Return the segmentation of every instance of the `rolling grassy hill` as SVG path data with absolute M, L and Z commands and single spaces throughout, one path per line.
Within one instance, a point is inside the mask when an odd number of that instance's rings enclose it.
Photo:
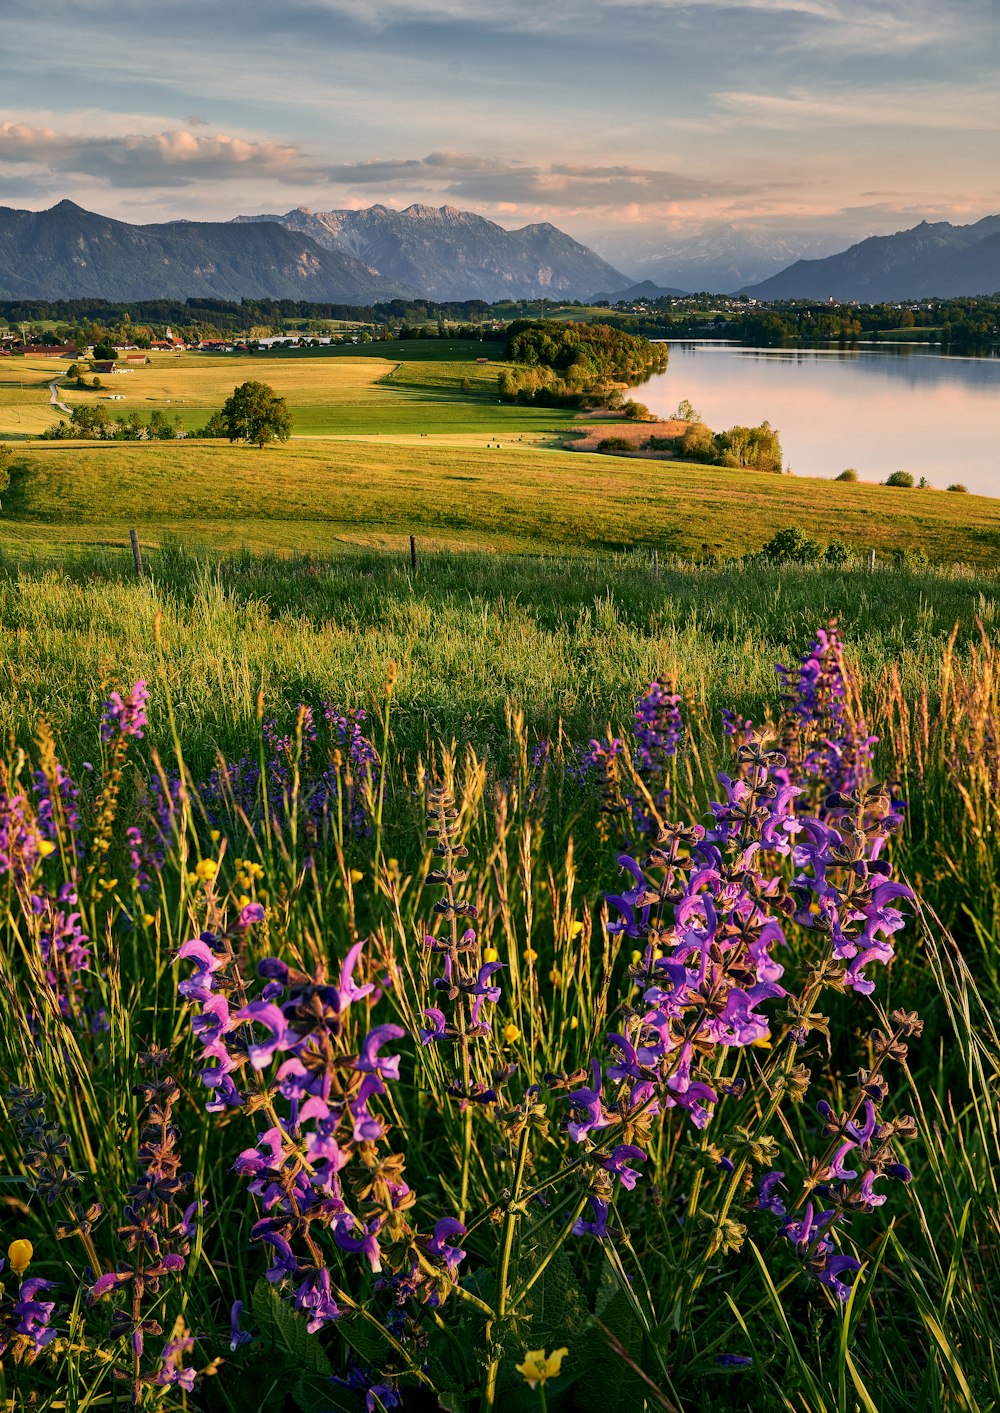
M 61 415 L 49 405 L 49 384 L 66 366 L 50 359 L 9 359 L 0 364 L 0 435 L 18 451 L 13 480 L 0 512 L 0 544 L 120 543 L 134 524 L 148 544 L 172 535 L 209 547 L 326 552 L 346 544 L 398 545 L 412 532 L 429 547 L 597 553 L 642 547 L 689 558 L 738 555 L 758 549 L 778 529 L 796 525 L 821 542 L 840 538 L 859 551 L 923 550 L 931 559 L 994 567 L 1000 560 L 1000 499 L 752 473 L 662 461 L 638 461 L 564 450 L 589 431 L 614 432 L 615 421 L 595 422 L 566 410 L 498 405 L 495 362 L 478 362 L 491 345 L 433 340 L 252 356 L 160 355 L 147 368 L 106 378 L 103 390 L 59 389 L 70 406 L 115 394 L 124 399 L 106 404 L 112 413 L 165 411 L 189 429 L 200 427 L 240 381 L 265 380 L 287 399 L 293 414 L 293 441 L 264 451 L 193 439 L 162 443 L 39 442 L 33 438 Z
M 636 461 L 506 442 L 497 449 L 468 436 L 445 444 L 380 436 L 371 440 L 303 441 L 264 450 L 202 442 L 38 445 L 21 454 L 0 521 L 4 543 L 90 543 L 122 540 L 132 524 L 153 544 L 170 532 L 209 546 L 328 551 L 340 544 L 396 545 L 412 532 L 436 547 L 599 552 L 646 546 L 682 556 L 733 555 L 757 549 L 779 528 L 796 525 L 822 541 L 839 537 L 860 550 L 923 549 L 931 558 L 993 566 L 1000 555 L 1000 502 L 987 498 L 786 477 L 667 462 Z

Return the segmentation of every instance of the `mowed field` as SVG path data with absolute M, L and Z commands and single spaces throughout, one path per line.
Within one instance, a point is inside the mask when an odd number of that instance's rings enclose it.
M 691 559 L 756 552 L 779 528 L 798 527 L 823 543 L 840 538 L 858 552 L 924 551 L 931 559 L 993 567 L 1000 557 L 1000 500 L 767 474 L 567 451 L 585 436 L 637 431 L 636 425 L 496 402 L 497 362 L 477 363 L 492 345 L 431 340 L 237 358 L 191 354 L 159 356 L 149 368 L 105 378 L 104 391 L 60 390 L 69 405 L 115 392 L 125 400 L 106 404 L 114 412 L 176 412 L 188 428 L 200 427 L 241 380 L 259 378 L 287 398 L 294 420 L 290 443 L 259 449 L 187 438 L 176 442 L 45 442 L 35 439 L 60 414 L 48 404 L 49 385 L 62 365 L 50 360 L 11 359 L 0 362 L 0 436 L 17 450 L 12 482 L 0 509 L 0 545 L 50 547 L 122 543 L 133 525 L 149 546 L 174 536 L 204 548 L 331 552 L 343 546 L 399 547 L 413 533 L 427 548 L 596 553 L 642 548 Z
M 195 353 L 154 354 L 148 366 L 102 377 L 99 391 L 62 386 L 58 395 L 69 406 L 102 404 L 115 416 L 137 411 L 145 420 L 154 409 L 179 417 L 186 431 L 198 430 L 241 382 L 251 379 L 265 381 L 287 400 L 293 415 L 293 436 L 472 435 L 482 439 L 502 430 L 496 413 L 503 412 L 503 434 L 544 433 L 570 426 L 574 414 L 559 410 L 498 407 L 496 386 L 498 363 L 479 364 L 476 359 L 497 351 L 497 346 L 467 341 L 386 343 L 239 356 Z M 0 361 L 0 438 L 17 439 L 36 437 L 64 415 L 50 405 L 50 382 L 67 372 L 67 360 L 19 358 Z

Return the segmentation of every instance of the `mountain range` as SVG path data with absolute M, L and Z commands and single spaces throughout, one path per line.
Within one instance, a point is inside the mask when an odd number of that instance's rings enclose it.
M 0 207 L 0 297 L 78 298 L 94 297 L 117 301 L 214 296 L 235 300 L 250 296 L 363 304 L 385 296 L 385 280 L 352 256 L 319 248 L 311 239 L 273 223 L 258 225 L 180 221 L 139 227 L 89 212 L 65 200 L 47 211 L 33 212 Z
M 100 298 L 121 302 L 165 297 L 276 298 L 361 305 L 398 297 L 448 300 L 483 299 L 586 298 L 597 287 L 623 288 L 631 281 L 583 245 L 546 223 L 511 232 L 477 215 L 452 208 L 411 207 L 400 213 L 379 205 L 364 211 L 314 213 L 301 209 L 280 217 L 242 217 L 226 222 L 179 221 L 137 226 L 90 212 L 67 200 L 38 213 L 0 206 L 0 298 Z
M 655 256 L 658 278 L 647 255 L 646 279 L 639 283 L 548 222 L 510 231 L 472 212 L 419 205 L 315 212 L 300 207 L 283 215 L 240 216 L 226 222 L 177 221 L 138 226 L 92 213 L 67 200 L 39 213 L 0 206 L 0 298 L 100 298 L 120 302 L 166 297 L 268 298 L 361 305 L 400 297 L 446 300 L 606 299 L 612 303 L 700 290 L 744 293 L 763 300 L 805 299 L 877 302 L 1000 292 L 1000 214 L 966 226 L 926 222 L 888 236 L 869 237 L 834 255 L 796 260 L 766 278 L 738 285 L 737 274 L 777 258 L 782 241 L 733 228 L 713 228 Z
M 632 281 L 586 247 L 548 223 L 532 224 L 512 232 L 478 215 L 446 205 L 439 208 L 415 204 L 400 212 L 379 204 L 366 209 L 314 212 L 300 207 L 281 216 L 238 217 L 238 223 L 275 222 L 287 230 L 310 236 L 324 250 L 351 256 L 376 271 L 391 284 L 439 301 L 479 299 L 486 300 L 555 298 L 584 299 L 600 288 L 621 289 Z
M 964 226 L 924 221 L 910 229 L 887 236 L 869 237 L 841 252 L 823 259 L 799 260 L 768 279 L 744 287 L 741 292 L 763 300 L 808 299 L 873 302 L 967 295 L 986 295 L 1000 292 L 1000 214 Z

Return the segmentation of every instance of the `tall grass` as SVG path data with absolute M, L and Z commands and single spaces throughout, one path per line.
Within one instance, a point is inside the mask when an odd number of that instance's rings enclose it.
M 432 788 L 452 799 L 480 947 L 495 949 L 506 970 L 491 1043 L 527 1084 L 583 1066 L 629 1009 L 630 943 L 606 931 L 604 893 L 617 890 L 621 825 L 576 778 L 578 746 L 629 719 L 636 692 L 657 673 L 670 675 L 682 697 L 686 734 L 666 781 L 671 819 L 701 821 L 732 756 L 717 715 L 725 704 L 761 723 L 778 715 L 774 659 L 792 660 L 823 619 L 838 614 L 882 775 L 907 808 L 891 861 L 923 900 L 884 983 L 883 1006 L 920 1010 L 926 1026 L 893 1082 L 895 1110 L 915 1113 L 914 1181 L 851 1233 L 867 1268 L 843 1313 L 805 1283 L 761 1224 L 726 1266 L 709 1260 L 658 1187 L 686 1157 L 686 1131 L 665 1125 L 646 1182 L 628 1206 L 628 1239 L 608 1242 L 596 1263 L 571 1246 L 545 1256 L 553 1224 L 538 1206 L 513 1246 L 509 1316 L 484 1341 L 474 1300 L 493 1300 L 484 1275 L 463 1280 L 469 1298 L 426 1319 L 435 1355 L 404 1384 L 405 1407 L 473 1408 L 492 1377 L 498 1408 L 540 1406 L 514 1367 L 526 1350 L 567 1345 L 564 1371 L 548 1388 L 551 1408 L 990 1410 L 1000 1397 L 995 1352 L 1000 1335 L 1000 1174 L 997 800 L 1000 703 L 991 581 L 967 575 L 668 569 L 655 578 L 647 561 L 515 562 L 431 557 L 417 577 L 373 554 L 332 563 L 241 558 L 214 565 L 172 549 L 137 586 L 110 555 L 68 560 L 55 569 L 11 565 L 0 583 L 10 790 L 53 755 L 45 733 L 32 745 L 42 713 L 78 772 L 84 759 L 107 781 L 96 724 L 106 691 L 143 675 L 151 687 L 149 734 L 131 746 L 113 804 L 93 786 L 80 837 L 91 839 L 111 809 L 114 845 L 85 875 L 79 894 L 95 957 L 76 1005 L 107 1024 L 68 1024 L 39 953 L 39 921 L 7 873 L 0 992 L 4 1078 L 42 1093 L 68 1144 L 82 1199 L 106 1203 L 92 1240 L 106 1269 L 120 1254 L 114 1234 L 137 1151 L 136 1057 L 154 1044 L 168 1047 L 183 1091 L 177 1112 L 192 1190 L 207 1201 L 183 1280 L 160 1304 L 195 1335 L 194 1363 L 215 1373 L 168 1406 L 275 1409 L 362 1406 L 328 1377 L 384 1355 L 383 1334 L 348 1318 L 333 1337 L 308 1338 L 269 1301 L 249 1204 L 229 1168 L 251 1138 L 235 1113 L 221 1126 L 205 1112 L 173 952 L 251 897 L 267 910 L 248 957 L 277 954 L 311 973 L 365 938 L 370 977 L 386 988 L 378 1013 L 416 1036 L 433 968 L 421 941 L 436 914 L 424 810 Z M 460 1207 L 478 1221 L 466 1242 L 480 1271 L 507 1242 L 512 1171 L 478 1116 L 471 1150 L 466 1117 L 441 1099 L 450 1077 L 441 1049 L 406 1045 L 405 1082 L 392 1088 L 393 1116 L 424 1225 Z M 53 1232 L 66 1213 L 26 1194 L 22 1145 L 9 1122 L 0 1141 L 8 1199 L 3 1234 L 33 1241 L 33 1271 L 60 1281 L 61 1336 L 36 1366 L 2 1364 L 7 1406 L 62 1408 L 108 1408 L 127 1391 L 111 1381 L 106 1322 L 80 1305 L 86 1255 Z M 298 701 L 366 706 L 383 769 L 367 790 L 368 835 L 351 832 L 345 808 L 349 763 L 331 757 L 337 802 L 312 824 L 296 805 L 308 782 Z M 177 771 L 184 783 L 163 858 L 145 893 L 131 876 L 123 831 L 153 780 Z M 265 810 L 250 809 L 231 777 L 209 795 L 202 786 L 214 764 L 259 756 L 268 714 L 289 732 L 289 768 Z M 825 1093 L 845 1094 L 869 1044 L 847 999 L 830 998 L 832 1046 L 812 1058 Z M 71 837 L 62 830 L 59 849 L 38 866 L 50 888 L 72 870 Z M 243 1299 L 255 1342 L 230 1352 L 229 1305 Z M 793 1109 L 781 1143 L 805 1152 L 815 1121 Z M 535 1149 L 542 1173 L 558 1152 L 556 1127 Z M 718 1354 L 753 1355 L 749 1370 L 720 1368 Z M 552 742 L 544 765 L 532 762 L 540 736 Z M 549 1264 L 522 1296 L 540 1258 Z M 767 1057 L 750 1051 L 750 1075 Z

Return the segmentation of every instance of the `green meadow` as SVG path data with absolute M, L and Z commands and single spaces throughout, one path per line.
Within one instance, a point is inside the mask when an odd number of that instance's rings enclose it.
M 483 345 L 364 345 L 319 355 L 160 359 L 112 384 L 127 391 L 113 409 L 176 411 L 197 427 L 244 378 L 261 378 L 287 397 L 296 421 L 292 441 L 263 450 L 184 438 L 176 443 L 42 443 L 50 369 L 0 366 L 0 437 L 15 449 L 0 516 L 2 1246 L 53 1285 L 53 1336 L 0 1362 L 0 1409 L 50 1411 L 125 1407 L 128 1380 L 165 1413 L 993 1413 L 1000 1406 L 1000 671 L 996 635 L 1000 501 L 655 461 L 570 450 L 575 433 L 594 424 L 566 413 L 497 405 Z M 237 1169 L 265 1127 L 283 1147 L 278 1188 L 296 1193 L 318 1178 L 267 1057 L 248 1066 L 244 1042 L 276 1024 L 228 1020 L 220 1043 L 248 1105 L 208 1113 L 196 992 L 177 992 L 205 938 L 232 948 L 211 970 L 241 1004 L 266 957 L 302 968 L 290 988 L 337 976 L 347 948 L 361 942 L 361 988 L 333 1021 L 313 1010 L 330 1088 L 357 1083 L 370 1028 L 392 1022 L 378 1139 L 338 1129 L 344 1193 L 359 1217 L 298 1197 L 279 1223 L 300 1263 L 271 1271 L 261 1204 Z M 668 1103 L 655 1116 L 608 1065 L 623 1035 L 647 1034 L 642 988 L 677 932 L 664 903 L 698 838 L 669 824 L 712 826 L 710 806 L 742 770 L 760 816 L 735 799 L 716 864 L 691 875 L 687 928 L 712 927 L 745 976 L 765 909 L 781 927 L 786 1011 L 770 993 L 767 1036 L 712 1047 L 693 1029 L 698 1084 L 718 1084 L 716 1116 L 705 1130 L 673 1105 L 673 1069 L 642 1071 Z M 185 1258 L 154 1290 L 94 1294 L 131 1279 L 119 1230 L 139 1163 L 142 1056 L 167 1051 L 190 1231 L 163 1217 L 157 1239 Z M 852 1271 L 841 1300 L 821 1275 L 818 1243 L 788 1239 L 756 1198 L 769 1168 L 780 1176 L 788 1213 L 800 1219 L 840 1140 L 873 1092 L 889 1128 L 851 1157 L 884 1183 L 885 1205 L 839 1184 L 836 1243 Z M 793 832 L 808 813 L 842 833 L 803 886 L 800 856 L 748 843 L 777 795 L 723 729 L 722 709 L 782 739 L 802 783 Z M 894 954 L 872 963 L 872 998 L 846 990 L 816 904 L 797 911 L 794 890 L 843 879 L 835 903 L 853 930 L 887 870 L 914 889 Z M 681 717 L 676 751 L 638 775 L 632 750 L 581 768 L 589 743 L 631 735 L 637 698 L 659 678 Z M 609 931 L 626 846 L 642 859 L 655 839 L 684 840 L 663 876 L 656 930 Z M 831 618 L 839 621 L 846 716 L 819 690 L 803 718 L 783 698 L 775 663 L 793 664 Z M 872 795 L 829 796 L 808 751 L 824 752 L 837 732 L 874 741 Z M 770 565 L 751 553 L 782 527 L 853 549 L 848 564 Z M 605 1063 L 603 1127 L 570 1144 L 567 1094 Z M 294 1282 L 325 1274 L 334 1284 L 339 1317 L 310 1334 Z M 189 1344 L 192 1393 L 159 1382 L 161 1331 Z M 103 705 L 143 681 L 149 702 L 140 738 Z M 462 1265 L 449 1267 L 427 1237 L 461 1214 Z M 41 1177 L 28 1143 L 55 1143 L 73 1179 Z M 641 1145 L 634 1187 L 610 1178 L 625 1138 Z M 339 711 L 365 711 L 361 754 L 336 734 Z M 644 790 L 661 823 L 638 825 L 622 790 Z M 422 1043 L 428 1017 L 458 1016 L 445 1044 Z M 531 1351 L 554 1360 L 541 1393 L 527 1379 Z M 383 1244 L 379 1269 L 355 1254 L 364 1229 Z M 428 1297 L 385 1295 L 399 1271 Z M 891 840 L 878 833 L 891 797 L 900 826 Z M 135 573 L 127 532 L 141 536 L 144 573 Z M 476 969 L 499 961 L 495 1000 Z M 172 1187 L 156 1187 L 154 1209 L 174 1212 Z M 450 947 L 444 980 L 427 935 Z

